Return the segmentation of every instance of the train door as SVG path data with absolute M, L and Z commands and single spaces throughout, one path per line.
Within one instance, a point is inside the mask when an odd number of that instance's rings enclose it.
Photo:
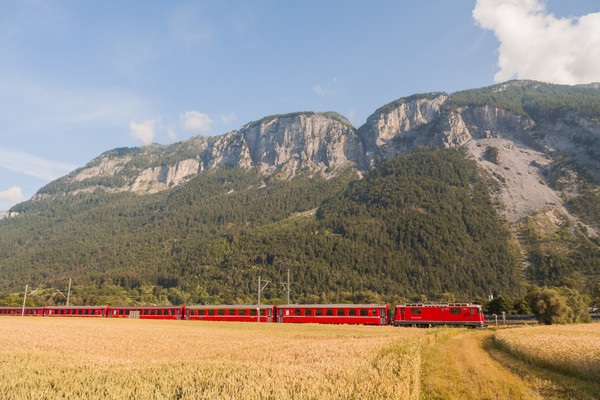
M 380 308 L 379 310 L 380 320 L 379 324 L 382 325 L 387 325 L 387 316 L 386 309 L 384 308 Z

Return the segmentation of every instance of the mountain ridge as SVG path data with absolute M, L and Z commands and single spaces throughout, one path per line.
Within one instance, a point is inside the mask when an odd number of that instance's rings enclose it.
M 448 268 L 462 276 L 484 258 L 462 258 L 468 264 L 461 268 L 451 237 L 463 237 L 461 244 L 471 243 L 473 254 L 520 251 L 521 258 L 489 266 L 487 275 L 499 271 L 494 279 L 482 275 L 477 281 L 491 288 L 471 286 L 466 293 L 482 295 L 482 289 L 519 293 L 518 275 L 510 268 L 520 268 L 530 282 L 548 284 L 578 274 L 587 285 L 600 277 L 598 238 L 600 147 L 600 91 L 592 88 L 554 85 L 530 81 L 515 81 L 450 94 L 435 92 L 401 98 L 379 108 L 357 129 L 338 113 L 300 112 L 266 117 L 219 136 L 193 138 L 173 144 L 109 150 L 82 167 L 40 189 L 35 198 L 11 209 L 21 214 L 6 225 L 11 239 L 4 241 L 7 250 L 12 268 L 24 268 L 23 257 L 35 265 L 61 260 L 71 267 L 53 267 L 61 271 L 80 271 L 84 248 L 92 254 L 87 279 L 96 282 L 146 282 L 167 287 L 183 285 L 179 277 L 202 276 L 210 281 L 209 294 L 221 293 L 240 283 L 230 275 L 237 271 L 246 278 L 265 267 L 273 280 L 286 265 L 295 267 L 305 283 L 326 291 L 334 287 L 390 292 L 396 284 L 406 292 L 415 275 L 423 277 L 414 299 L 425 293 L 435 295 L 427 286 L 458 292 Z M 385 185 L 402 185 L 402 174 L 413 177 L 408 185 L 414 193 L 381 192 L 377 185 L 365 189 L 381 195 L 374 202 L 389 205 L 389 212 L 410 225 L 418 221 L 445 259 L 434 261 L 424 253 L 429 248 L 418 229 L 410 229 L 398 237 L 384 213 L 364 214 L 368 204 L 357 203 L 330 220 L 321 220 L 324 210 L 367 176 L 401 157 L 402 173 L 385 179 Z M 424 218 L 433 212 L 428 199 L 445 192 L 434 208 L 462 210 L 469 198 L 466 180 L 459 185 L 465 192 L 458 197 L 453 188 L 412 174 L 426 159 L 429 166 L 439 162 L 451 169 L 473 170 L 468 179 L 473 186 L 487 185 L 491 201 L 481 200 L 472 212 L 484 219 L 467 222 L 471 217 Z M 492 216 L 508 226 L 513 238 L 496 227 L 498 246 L 486 249 L 471 238 L 480 230 L 467 227 L 490 226 Z M 413 200 L 397 209 L 399 203 L 386 198 L 398 194 Z M 438 264 L 445 266 L 436 273 L 445 278 L 436 280 L 427 270 Z M 346 266 L 335 260 L 335 249 L 344 249 Z M 135 262 L 141 264 L 133 279 L 127 269 Z M 453 220 L 451 228 L 436 233 L 446 220 Z M 360 266 L 356 261 L 362 258 L 377 265 Z M 85 223 L 96 223 L 101 233 L 96 233 Z M 282 238 L 294 249 L 288 256 Z M 437 180 L 447 175 L 434 168 Z M 306 296 L 316 295 L 311 289 L 304 288 Z M 460 157 L 443 151 L 459 150 Z M 58 241 L 49 249 L 43 239 L 53 242 Z M 366 231 L 371 228 L 378 232 L 374 237 Z M 272 250 L 264 243 L 271 243 L 280 250 Z M 114 243 L 110 234 L 123 238 Z M 355 226 L 355 216 L 365 223 Z M 73 254 L 70 261 L 59 254 Z M 502 288 L 502 282 L 517 286 Z M 247 286 L 238 295 L 248 295 Z M 387 283 L 378 283 L 376 275 Z

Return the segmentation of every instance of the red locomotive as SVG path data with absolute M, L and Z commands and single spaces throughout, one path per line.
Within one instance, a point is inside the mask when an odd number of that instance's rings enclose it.
M 481 306 L 468 303 L 414 303 L 398 305 L 397 304 L 393 323 L 397 326 L 404 326 L 421 327 L 445 325 L 454 326 L 481 327 L 486 326 Z

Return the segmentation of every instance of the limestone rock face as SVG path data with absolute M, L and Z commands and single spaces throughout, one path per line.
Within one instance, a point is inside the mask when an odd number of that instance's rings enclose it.
M 314 169 L 322 171 L 328 169 L 351 164 L 358 165 L 362 163 L 363 152 L 362 146 L 354 129 L 348 124 L 323 114 L 322 113 L 291 115 L 246 125 L 240 131 L 247 146 L 252 165 L 259 166 L 264 173 L 271 173 L 291 162 L 300 166 L 309 165 Z
M 136 192 L 141 191 L 151 193 L 177 186 L 185 182 L 191 177 L 198 173 L 200 164 L 197 159 L 187 159 L 179 162 L 173 166 L 168 166 L 164 165 L 143 170 L 135 179 L 129 190 Z
M 197 137 L 168 146 L 153 145 L 140 148 L 111 150 L 92 160 L 89 164 L 50 184 L 38 192 L 34 199 L 41 200 L 58 195 L 91 192 L 99 188 L 112 192 L 129 191 L 144 194 L 170 189 L 184 184 L 198 174 L 209 170 L 227 167 L 258 168 L 264 175 L 288 180 L 299 174 L 321 174 L 329 179 L 350 167 L 360 174 L 386 160 L 399 156 L 420 146 L 436 148 L 461 148 L 497 181 L 500 187 L 497 197 L 504 205 L 503 211 L 509 220 L 516 220 L 542 207 L 564 203 L 564 199 L 578 195 L 579 178 L 576 172 L 555 161 L 557 155 L 575 160 L 588 176 L 600 181 L 600 124 L 598 120 L 571 112 L 562 112 L 552 118 L 533 118 L 491 105 L 480 104 L 458 106 L 448 94 L 434 93 L 401 99 L 382 107 L 370 116 L 362 127 L 356 129 L 343 117 L 335 113 L 303 112 L 268 117 L 246 124 L 238 130 L 214 137 Z M 498 149 L 493 158 L 485 151 L 490 148 Z M 511 86 L 506 84 L 494 90 L 503 90 Z

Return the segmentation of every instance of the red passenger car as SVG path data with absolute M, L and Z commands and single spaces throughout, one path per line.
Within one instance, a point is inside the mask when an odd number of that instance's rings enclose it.
M 388 315 L 389 305 L 384 305 L 372 304 L 368 305 L 346 304 L 342 304 L 332 305 L 287 305 L 277 306 L 277 322 L 282 323 L 318 323 L 341 324 L 355 324 L 388 325 Z
M 185 307 L 185 319 L 188 320 L 227 321 L 267 322 L 274 322 L 275 306 L 269 305 L 222 305 L 218 306 L 189 306 Z
M 0 316 L 19 316 L 23 315 L 23 307 L 0 307 Z M 24 316 L 44 316 L 44 307 L 25 307 L 25 311 Z
M 44 315 L 51 317 L 105 317 L 109 306 L 50 306 L 45 308 Z
M 484 327 L 486 326 L 481 306 L 476 304 L 464 303 L 415 303 L 411 304 L 397 305 L 394 317 L 394 325 L 399 326 L 405 326 L 422 327 L 438 325 L 466 326 L 473 327 Z
M 107 317 L 116 318 L 128 318 L 151 319 L 159 319 L 178 320 L 182 319 L 184 307 L 180 306 L 128 306 L 124 307 L 111 307 L 108 311 Z

